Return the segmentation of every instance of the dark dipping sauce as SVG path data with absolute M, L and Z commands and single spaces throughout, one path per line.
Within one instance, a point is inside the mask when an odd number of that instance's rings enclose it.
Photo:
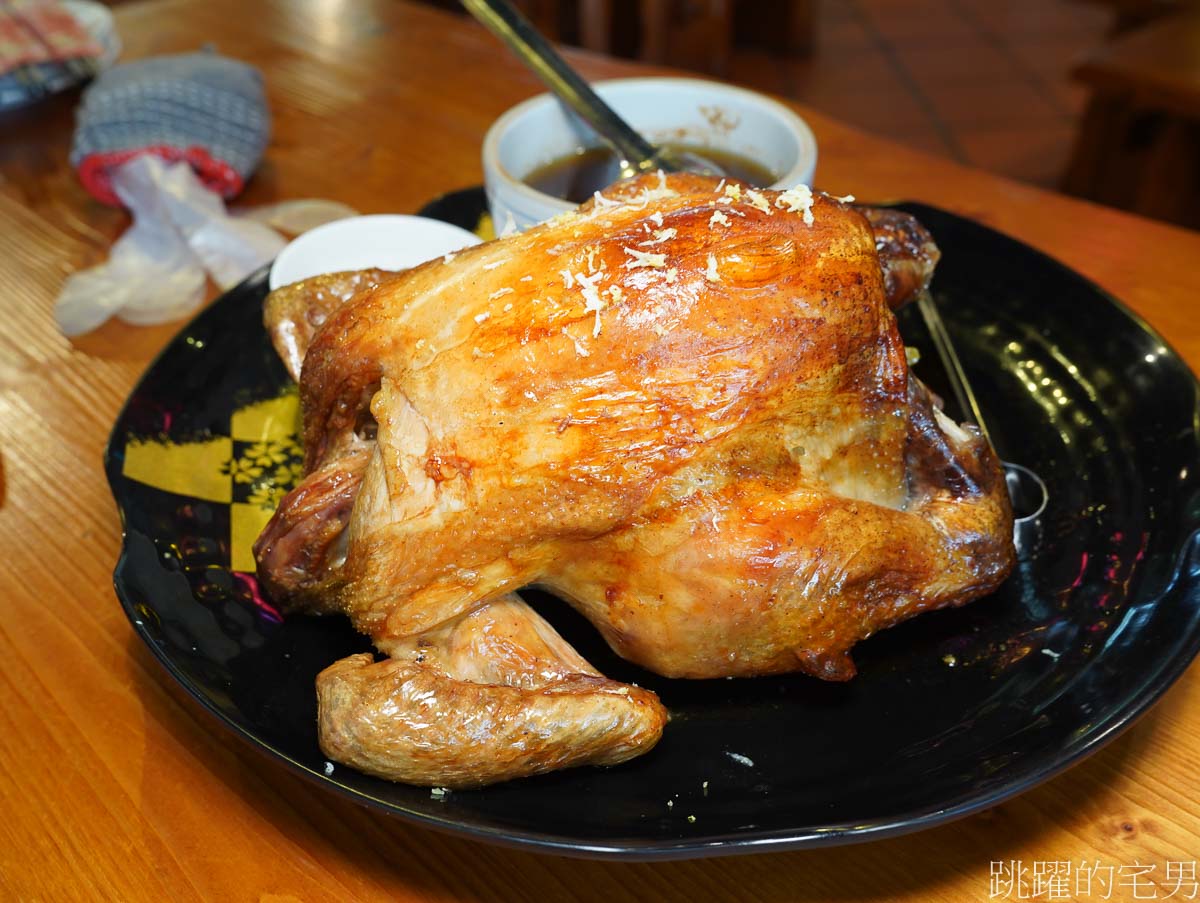
M 524 182 L 539 191 L 577 204 L 588 200 L 595 192 L 605 188 L 619 177 L 619 165 L 615 152 L 606 147 L 583 149 L 545 164 L 525 176 Z M 777 180 L 777 175 L 758 162 L 732 152 L 669 143 L 664 146 L 675 152 L 688 152 L 706 159 L 720 167 L 728 177 L 744 181 L 763 188 Z

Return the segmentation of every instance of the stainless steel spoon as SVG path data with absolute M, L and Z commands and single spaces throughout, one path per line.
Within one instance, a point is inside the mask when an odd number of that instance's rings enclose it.
M 976 424 L 985 439 L 995 448 L 980 406 L 964 370 L 936 304 L 928 291 L 922 291 L 917 300 L 918 309 L 931 336 L 934 348 L 945 370 L 955 397 L 963 413 Z M 1047 504 L 1048 495 L 1045 483 L 1035 472 L 1025 466 L 1002 460 L 1007 488 L 1013 505 L 1014 523 L 1014 538 L 1019 552 L 1028 552 L 1037 541 L 1039 527 L 1039 519 Z
M 463 6 L 482 24 L 501 40 L 573 111 L 616 153 L 620 169 L 613 181 L 656 170 L 697 172 L 719 176 L 727 175 L 718 165 L 697 155 L 685 152 L 679 153 L 654 145 L 637 132 L 608 106 L 590 86 L 557 52 L 545 38 L 508 0 L 461 0 Z

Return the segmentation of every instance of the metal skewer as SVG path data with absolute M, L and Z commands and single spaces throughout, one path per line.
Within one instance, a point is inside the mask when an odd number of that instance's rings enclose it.
M 999 456 L 976 396 L 973 390 L 935 302 L 928 291 L 922 291 L 917 297 L 917 307 L 931 337 L 934 348 L 949 380 L 951 389 L 962 411 L 979 429 L 984 438 Z M 1036 522 L 1046 507 L 1048 496 L 1044 481 L 1034 472 L 1027 467 L 1001 459 L 1005 474 L 1006 484 L 1013 507 L 1014 519 L 1014 538 L 1019 550 L 1027 550 L 1036 538 Z

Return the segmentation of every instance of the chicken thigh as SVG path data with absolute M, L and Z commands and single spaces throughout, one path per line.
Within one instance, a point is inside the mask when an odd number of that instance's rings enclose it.
M 387 778 L 452 786 L 479 784 L 587 762 L 609 764 L 645 752 L 661 735 L 666 713 L 652 693 L 603 679 L 511 592 L 532 583 L 546 587 L 582 612 L 620 655 L 664 676 L 698 678 L 802 672 L 833 681 L 854 676 L 849 650 L 859 640 L 921 612 L 964 603 L 996 588 L 1012 567 L 1011 513 L 999 463 L 975 429 L 953 424 L 908 369 L 892 308 L 926 286 L 938 253 L 919 223 L 894 211 L 864 211 L 807 188 L 776 192 L 695 176 L 647 176 L 612 187 L 575 212 L 528 231 L 371 283 L 340 307 L 321 302 L 321 327 L 297 331 L 298 303 L 268 305 L 267 322 L 286 354 L 300 360 L 307 477 L 285 499 L 256 545 L 260 577 L 272 596 L 294 609 L 345 613 L 389 660 L 360 656 L 333 665 L 318 677 L 320 741 L 328 756 Z

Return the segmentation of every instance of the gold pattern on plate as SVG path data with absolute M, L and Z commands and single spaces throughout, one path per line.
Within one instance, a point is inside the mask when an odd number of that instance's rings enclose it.
M 235 411 L 230 418 L 230 436 L 217 436 L 194 442 L 177 443 L 165 439 L 127 438 L 123 470 L 124 477 L 168 492 L 230 506 L 230 566 L 233 571 L 252 572 L 256 569 L 251 547 L 274 512 L 280 500 L 302 477 L 302 449 L 298 436 L 300 421 L 299 397 L 294 385 L 276 398 L 256 401 Z

